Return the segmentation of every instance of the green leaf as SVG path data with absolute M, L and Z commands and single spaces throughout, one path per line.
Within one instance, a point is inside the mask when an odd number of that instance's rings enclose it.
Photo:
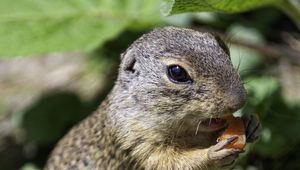
M 259 7 L 276 3 L 278 3 L 282 0 L 163 0 L 162 9 L 161 9 L 163 14 L 168 15 L 181 13 L 186 12 L 199 12 L 204 11 L 221 12 L 230 13 L 246 11 L 252 9 Z
M 148 23 L 159 22 L 159 12 L 157 12 L 159 2 L 156 0 L 150 2 L 145 0 L 126 0 L 122 1 L 102 0 L 70 0 L 66 1 L 56 0 L 47 1 L 43 0 L 17 0 L 13 1 L 7 0 L 0 0 L 0 56 L 8 56 L 25 55 L 54 52 L 58 51 L 87 50 L 93 49 L 108 40 L 114 37 L 128 26 L 131 22 L 136 22 L 137 18 L 143 23 Z
M 286 0 L 276 4 L 275 5 L 289 16 L 297 25 L 300 30 L 300 4 L 299 0 Z

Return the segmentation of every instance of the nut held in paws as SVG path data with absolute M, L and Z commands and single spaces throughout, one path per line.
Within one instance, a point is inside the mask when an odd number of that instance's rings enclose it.
M 238 138 L 227 145 L 226 146 L 225 148 L 230 148 L 239 149 L 243 150 L 245 146 L 246 142 L 245 128 L 244 125 L 243 120 L 239 117 L 228 116 L 226 119 L 229 125 L 227 129 L 222 133 L 218 139 L 219 140 L 224 140 L 229 138 L 233 136 L 238 136 Z

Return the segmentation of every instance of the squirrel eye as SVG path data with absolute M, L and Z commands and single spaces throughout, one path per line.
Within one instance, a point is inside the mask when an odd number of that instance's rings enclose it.
M 169 66 L 168 67 L 168 76 L 170 80 L 176 83 L 188 83 L 192 81 L 190 77 L 186 71 L 181 66 L 177 65 L 171 65 Z

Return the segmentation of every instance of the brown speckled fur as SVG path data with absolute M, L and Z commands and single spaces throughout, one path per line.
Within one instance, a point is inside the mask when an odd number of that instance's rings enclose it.
M 228 168 L 235 159 L 238 152 L 235 150 L 223 148 L 224 142 L 215 143 L 220 130 L 209 131 L 201 122 L 210 118 L 226 116 L 242 107 L 245 102 L 246 94 L 239 77 L 231 63 L 228 50 L 220 40 L 211 34 L 198 32 L 193 30 L 170 27 L 164 27 L 144 35 L 133 43 L 121 57 L 122 61 L 120 67 L 118 79 L 111 93 L 97 111 L 71 130 L 59 143 L 48 160 L 46 168 L 50 170 L 65 169 L 152 169 L 183 169 L 187 170 L 202 169 L 213 169 Z M 186 69 L 193 81 L 192 83 L 182 84 L 177 84 L 170 81 L 167 75 L 167 65 L 177 64 Z M 252 129 L 254 136 L 250 138 L 256 138 L 260 127 L 259 121 L 252 121 L 249 127 L 257 127 Z

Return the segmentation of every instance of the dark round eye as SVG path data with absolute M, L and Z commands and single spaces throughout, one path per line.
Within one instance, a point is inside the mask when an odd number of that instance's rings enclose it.
M 172 81 L 176 83 L 185 83 L 190 82 L 192 81 L 188 74 L 181 66 L 177 65 L 172 65 L 168 66 L 168 75 L 171 81 Z

